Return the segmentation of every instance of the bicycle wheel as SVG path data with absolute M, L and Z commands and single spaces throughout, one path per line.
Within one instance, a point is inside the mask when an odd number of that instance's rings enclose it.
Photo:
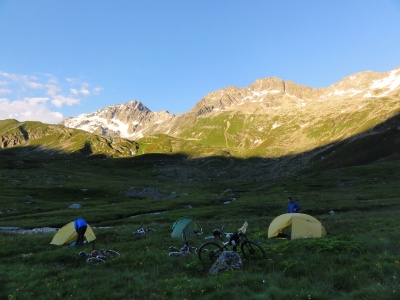
M 241 246 L 241 250 L 244 258 L 249 259 L 261 259 L 266 258 L 266 254 L 264 250 L 257 242 L 251 241 L 244 241 Z
M 101 265 L 105 263 L 106 262 L 102 259 L 95 257 L 90 257 L 86 259 L 86 263 L 90 265 Z
M 120 253 L 116 251 L 107 249 L 103 249 L 99 250 L 100 254 L 104 256 L 108 259 L 110 258 L 113 259 L 121 255 L 120 254 Z
M 221 254 L 224 251 L 222 247 L 216 243 L 212 242 L 207 242 L 209 243 L 205 243 L 198 248 L 198 256 L 201 261 L 207 262 L 211 262 L 213 263 Z

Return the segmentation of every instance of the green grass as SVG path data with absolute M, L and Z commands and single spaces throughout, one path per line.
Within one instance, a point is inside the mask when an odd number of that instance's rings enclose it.
M 0 233 L 0 299 L 217 299 L 221 298 L 238 299 L 397 299 L 400 293 L 400 234 L 398 222 L 399 209 L 400 163 L 395 161 L 309 173 L 295 177 L 267 179 L 249 176 L 233 180 L 229 173 L 233 160 L 212 158 L 188 161 L 183 157 L 150 155 L 129 159 L 84 158 L 58 155 L 47 158 L 22 157 L 8 152 L 0 151 L 0 187 L 2 191 L 0 206 L 0 226 L 16 226 L 24 228 L 60 227 L 80 216 L 84 217 L 95 230 L 97 247 L 118 250 L 122 255 L 100 267 L 90 267 L 77 255 L 80 250 L 90 250 L 90 245 L 79 249 L 50 245 L 54 232 L 27 235 Z M 230 232 L 239 229 L 246 220 L 249 224 L 249 238 L 262 242 L 267 255 L 266 261 L 245 262 L 243 270 L 212 276 L 208 274 L 209 266 L 201 263 L 195 255 L 180 257 L 168 257 L 168 246 L 181 247 L 183 241 L 170 238 L 171 226 L 175 220 L 185 215 L 195 217 L 207 235 L 224 224 Z M 278 215 L 285 212 L 286 198 L 290 195 L 294 196 L 303 208 L 303 212 L 314 216 L 322 222 L 328 233 L 326 238 L 288 241 L 267 239 L 268 224 Z M 138 190 L 152 188 L 169 197 L 160 199 L 148 198 L 130 198 L 125 193 L 132 187 Z M 133 230 L 138 229 L 141 222 L 157 231 L 144 238 L 133 238 Z M 197 246 L 204 242 L 203 237 L 190 238 L 190 245 Z M 72 203 L 82 204 L 84 208 L 77 210 L 67 208 Z M 251 160 L 233 161 L 238 164 L 251 164 Z M 199 170 L 206 170 L 206 176 L 201 175 Z M 328 214 L 332 209 L 336 215 Z

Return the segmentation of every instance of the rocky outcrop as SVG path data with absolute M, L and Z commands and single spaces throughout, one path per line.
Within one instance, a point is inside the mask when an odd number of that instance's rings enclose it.
M 13 147 L 26 141 L 25 140 L 25 139 L 19 136 L 1 136 L 0 144 L 0 148 L 4 148 Z

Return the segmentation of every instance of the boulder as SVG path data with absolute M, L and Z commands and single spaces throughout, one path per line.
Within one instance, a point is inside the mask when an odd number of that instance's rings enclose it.
M 239 254 L 233 251 L 224 251 L 214 263 L 210 269 L 209 274 L 213 275 L 233 270 L 238 270 L 242 269 L 243 265 L 241 258 Z
M 68 207 L 71 209 L 81 209 L 82 207 L 82 205 L 78 204 L 72 204 Z

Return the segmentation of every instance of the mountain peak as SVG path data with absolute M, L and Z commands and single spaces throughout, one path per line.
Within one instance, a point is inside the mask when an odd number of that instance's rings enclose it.
M 265 78 L 256 80 L 254 83 L 250 84 L 247 88 L 253 91 L 263 91 L 276 93 L 285 91 L 285 83 L 282 79 L 275 77 L 268 77 L 270 78 Z

